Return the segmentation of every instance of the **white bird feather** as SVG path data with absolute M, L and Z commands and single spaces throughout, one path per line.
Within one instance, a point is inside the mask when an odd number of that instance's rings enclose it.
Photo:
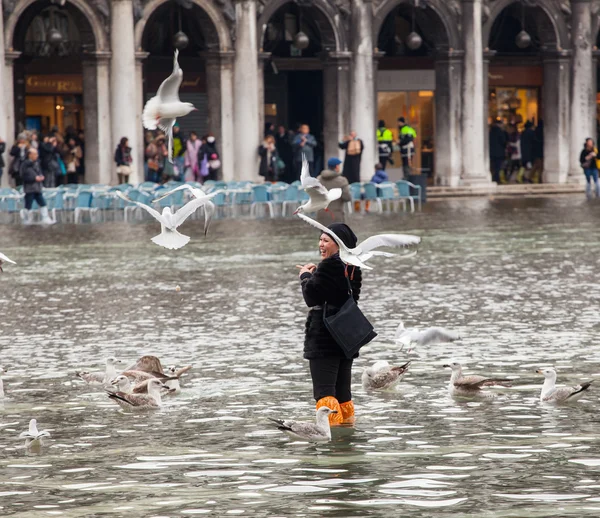
M 329 415 L 338 412 L 323 405 L 316 412 L 316 422 L 312 423 L 308 422 L 291 420 L 268 419 L 277 424 L 278 429 L 284 432 L 294 439 L 298 439 L 318 442 L 331 440 L 331 433 L 329 419 Z
M 551 368 L 546 369 L 537 369 L 536 373 L 544 375 L 545 379 L 540 396 L 540 401 L 547 403 L 568 403 L 578 401 L 590 387 L 593 381 L 586 382 L 576 386 L 570 387 L 556 387 L 555 385 L 557 377 L 556 371 Z
M 4 262 L 6 262 L 12 264 L 16 264 L 16 262 L 10 259 L 4 254 L 0 252 L 0 272 L 3 272 L 2 266 Z
M 302 187 L 309 196 L 309 200 L 298 208 L 295 213 L 304 212 L 314 212 L 327 208 L 330 202 L 340 198 L 342 194 L 342 188 L 336 188 L 329 190 L 322 185 L 318 179 L 310 176 L 309 171 L 309 165 L 305 156 L 303 155 L 301 174 L 300 178 Z

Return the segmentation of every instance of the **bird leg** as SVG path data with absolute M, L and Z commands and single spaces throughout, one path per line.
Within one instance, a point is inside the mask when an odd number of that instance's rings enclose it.
M 335 217 L 333 213 L 329 208 L 325 208 L 324 211 L 329 213 L 331 216 L 332 220 L 335 220 Z

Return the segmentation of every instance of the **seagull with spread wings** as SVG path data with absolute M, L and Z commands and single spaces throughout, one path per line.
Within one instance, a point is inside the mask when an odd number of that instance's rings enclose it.
M 330 190 L 323 186 L 318 179 L 310 176 L 309 171 L 309 166 L 305 156 L 303 155 L 301 174 L 301 183 L 302 187 L 309 196 L 309 200 L 298 208 L 293 214 L 311 212 L 316 212 L 323 209 L 327 211 L 329 203 L 341 197 L 342 193 L 342 188 L 334 188 Z
M 183 224 L 185 220 L 195 212 L 200 206 L 204 205 L 209 201 L 210 195 L 203 198 L 197 198 L 189 202 L 174 213 L 171 211 L 170 207 L 163 207 L 162 214 L 153 208 L 143 203 L 132 200 L 120 191 L 116 191 L 116 195 L 129 203 L 133 203 L 145 210 L 158 221 L 161 223 L 161 233 L 151 239 L 157 245 L 170 249 L 178 249 L 183 247 L 190 241 L 190 237 L 177 232 L 177 228 Z
M 458 333 L 439 327 L 432 327 L 422 330 L 414 328 L 405 328 L 403 322 L 400 322 L 395 335 L 395 342 L 403 347 L 406 345 L 411 349 L 413 345 L 424 346 L 452 342 L 461 338 Z
M 174 56 L 174 64 L 172 73 L 160 86 L 156 95 L 147 102 L 144 108 L 142 116 L 142 121 L 145 128 L 149 130 L 155 130 L 159 128 L 165 132 L 168 142 L 168 157 L 172 163 L 173 137 L 173 128 L 177 118 L 187 115 L 193 111 L 197 110 L 192 103 L 186 102 L 181 102 L 179 96 L 179 89 L 183 79 L 183 72 L 178 63 L 178 57 L 179 51 L 176 50 Z
M 6 255 L 0 252 L 0 272 L 3 272 L 2 266 L 4 262 L 11 263 L 11 264 L 15 264 L 17 263 L 10 259 L 6 256 Z
M 355 248 L 349 249 L 335 233 L 323 225 L 300 212 L 297 215 L 303 220 L 318 229 L 322 232 L 331 236 L 336 242 L 339 248 L 339 255 L 341 260 L 346 264 L 360 267 L 371 271 L 372 267 L 366 266 L 365 261 L 376 255 L 382 255 L 388 257 L 393 254 L 377 251 L 375 249 L 381 247 L 405 247 L 419 244 L 421 239 L 417 236 L 402 234 L 381 234 L 369 237 L 357 245 Z

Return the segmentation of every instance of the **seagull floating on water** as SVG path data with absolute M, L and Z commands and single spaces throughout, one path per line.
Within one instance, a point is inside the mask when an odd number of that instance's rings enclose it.
M 107 391 L 108 397 L 118 403 L 122 408 L 129 409 L 151 409 L 160 408 L 162 404 L 160 389 L 167 387 L 158 379 L 155 378 L 148 381 L 146 394 L 141 394 Z
M 540 396 L 540 401 L 548 403 L 561 403 L 574 402 L 580 399 L 590 387 L 593 381 L 586 382 L 576 386 L 570 387 L 556 387 L 555 385 L 557 377 L 556 371 L 552 368 L 548 368 L 546 369 L 537 369 L 536 373 L 544 375 L 545 379 Z
M 132 384 L 132 383 L 128 377 L 124 375 L 119 375 L 111 381 L 111 385 L 115 387 L 117 392 L 122 392 L 128 394 L 148 394 L 148 386 L 149 382 L 153 379 L 159 379 L 157 378 L 150 378 L 142 381 L 136 384 Z M 169 388 L 165 383 L 165 387 L 167 390 L 163 393 L 167 394 L 170 393 L 174 393 L 177 391 L 173 388 Z
M 452 342 L 460 339 L 461 338 L 458 333 L 439 327 L 431 327 L 421 331 L 419 329 L 413 328 L 405 329 L 403 322 L 400 322 L 395 335 L 395 342 L 402 345 L 402 347 L 407 346 L 411 349 L 413 345 L 424 346 Z
M 4 395 L 4 390 L 3 381 L 1 376 L 5 374 L 6 374 L 6 369 L 1 366 L 0 367 L 0 398 L 3 398 L 5 394 Z
M 177 191 L 184 190 L 189 190 L 195 198 L 205 200 L 204 207 L 205 222 L 204 227 L 204 233 L 206 237 L 213 214 L 214 215 L 216 208 L 214 203 L 210 200 L 224 191 L 220 190 L 213 191 L 207 194 L 201 189 L 193 187 L 187 184 L 185 184 L 171 190 L 153 201 L 158 202 Z
M 123 363 L 122 360 L 112 357 L 106 358 L 106 368 L 105 372 L 98 372 L 80 371 L 75 374 L 86 383 L 93 385 L 108 385 L 112 379 L 113 379 L 117 376 L 116 365 Z
M 173 128 L 177 118 L 187 115 L 193 111 L 197 110 L 192 103 L 186 102 L 181 102 L 179 96 L 179 90 L 183 77 L 183 72 L 178 63 L 178 57 L 179 51 L 175 49 L 174 58 L 173 71 L 169 77 L 161 84 L 155 97 L 151 98 L 145 105 L 142 116 L 142 121 L 145 128 L 149 130 L 156 130 L 157 127 L 164 131 L 168 140 L 168 160 L 172 162 L 173 136 Z
M 480 396 L 487 396 L 490 394 L 481 390 L 482 388 L 496 385 L 505 386 L 511 380 L 498 378 L 487 378 L 477 375 L 462 376 L 462 366 L 458 363 L 454 362 L 443 366 L 443 367 L 452 369 L 451 377 L 448 388 L 449 392 L 451 396 L 461 396 L 465 397 Z
M 37 423 L 36 419 L 31 419 L 29 423 L 29 427 L 28 431 L 22 432 L 19 436 L 19 438 L 26 438 L 25 446 L 30 447 L 41 446 L 43 437 L 50 437 L 49 432 L 43 430 L 39 432 L 37 428 Z
M 0 272 L 3 272 L 2 265 L 6 262 L 12 264 L 16 264 L 16 262 L 10 259 L 4 254 L 0 252 Z
M 342 193 L 342 188 L 334 188 L 330 190 L 323 186 L 318 179 L 310 176 L 309 171 L 309 164 L 304 154 L 302 160 L 301 178 L 300 178 L 302 187 L 309 196 L 309 200 L 298 208 L 294 214 L 301 212 L 315 212 L 319 210 L 327 210 L 329 203 L 341 197 Z
M 341 260 L 346 264 L 360 267 L 364 269 L 371 270 L 372 268 L 363 263 L 375 255 L 389 256 L 394 254 L 387 253 L 373 250 L 382 246 L 390 247 L 406 247 L 419 244 L 421 239 L 417 236 L 402 234 L 381 234 L 369 237 L 360 243 L 354 248 L 350 249 L 343 242 L 334 232 L 318 222 L 300 212 L 297 215 L 303 220 L 318 229 L 322 232 L 331 236 L 336 242 L 339 248 L 339 255 Z
M 391 367 L 388 362 L 383 360 L 375 362 L 373 365 L 364 369 L 362 375 L 362 385 L 365 390 L 386 390 L 395 386 L 406 372 L 411 362 L 410 361 L 399 367 Z
M 183 247 L 190 241 L 190 237 L 182 234 L 177 231 L 178 227 L 201 206 L 209 202 L 208 197 L 195 199 L 190 201 L 174 213 L 172 212 L 170 207 L 164 207 L 162 213 L 143 203 L 132 200 L 120 191 L 116 191 L 116 195 L 128 202 L 133 203 L 145 210 L 158 221 L 161 223 L 161 233 L 151 239 L 157 245 L 170 249 L 178 249 Z
M 318 442 L 331 440 L 331 433 L 328 415 L 332 414 L 336 414 L 337 410 L 331 410 L 329 407 L 323 406 L 316 411 L 316 423 L 304 422 L 304 421 L 269 419 L 278 425 L 278 429 L 284 432 L 293 438 L 298 439 Z

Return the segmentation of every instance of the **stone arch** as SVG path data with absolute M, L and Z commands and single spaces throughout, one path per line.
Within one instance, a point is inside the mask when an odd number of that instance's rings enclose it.
M 318 15 L 314 20 L 317 24 L 325 42 L 329 41 L 331 45 L 335 45 L 334 51 L 343 51 L 347 50 L 347 40 L 345 32 L 341 25 L 340 15 L 326 0 L 314 0 L 311 5 L 315 10 Z M 259 18 L 257 34 L 258 40 L 258 48 L 262 49 L 266 28 L 269 21 L 276 12 L 287 3 L 291 3 L 294 0 L 272 0 L 264 9 Z
M 553 50 L 562 50 L 571 48 L 568 28 L 562 16 L 553 16 L 557 8 L 553 6 L 551 0 L 538 0 L 533 4 L 525 7 L 536 8 L 535 18 L 537 27 L 543 31 L 547 43 L 555 47 Z M 498 0 L 492 4 L 488 18 L 484 24 L 482 38 L 485 48 L 488 47 L 492 29 L 495 22 L 505 8 L 513 4 L 519 4 L 519 0 Z
M 69 4 L 71 4 L 85 17 L 91 27 L 95 42 L 95 51 L 105 51 L 109 50 L 108 38 L 101 21 L 96 13 L 86 0 L 69 0 Z M 16 29 L 19 21 L 26 10 L 36 2 L 36 0 L 19 0 L 17 4 L 5 23 L 5 46 L 7 46 L 7 50 L 14 50 L 14 41 Z
M 462 47 L 458 25 L 455 20 L 457 15 L 446 0 L 428 0 L 426 6 L 436 15 L 435 23 L 444 29 L 443 34 L 439 34 L 440 45 L 448 49 L 459 49 Z M 373 33 L 375 41 L 376 41 L 387 17 L 392 11 L 402 4 L 413 5 L 412 0 L 384 0 L 379 6 L 374 14 Z
M 229 30 L 229 26 L 222 13 L 222 11 L 213 4 L 212 0 L 192 0 L 192 2 L 203 10 L 212 23 L 214 29 L 218 40 L 218 49 L 221 51 L 227 51 L 232 50 L 232 39 Z M 158 8 L 170 0 L 150 0 L 144 7 L 141 19 L 136 24 L 134 38 L 135 47 L 136 51 L 142 51 L 142 41 L 146 24 L 157 8 Z

